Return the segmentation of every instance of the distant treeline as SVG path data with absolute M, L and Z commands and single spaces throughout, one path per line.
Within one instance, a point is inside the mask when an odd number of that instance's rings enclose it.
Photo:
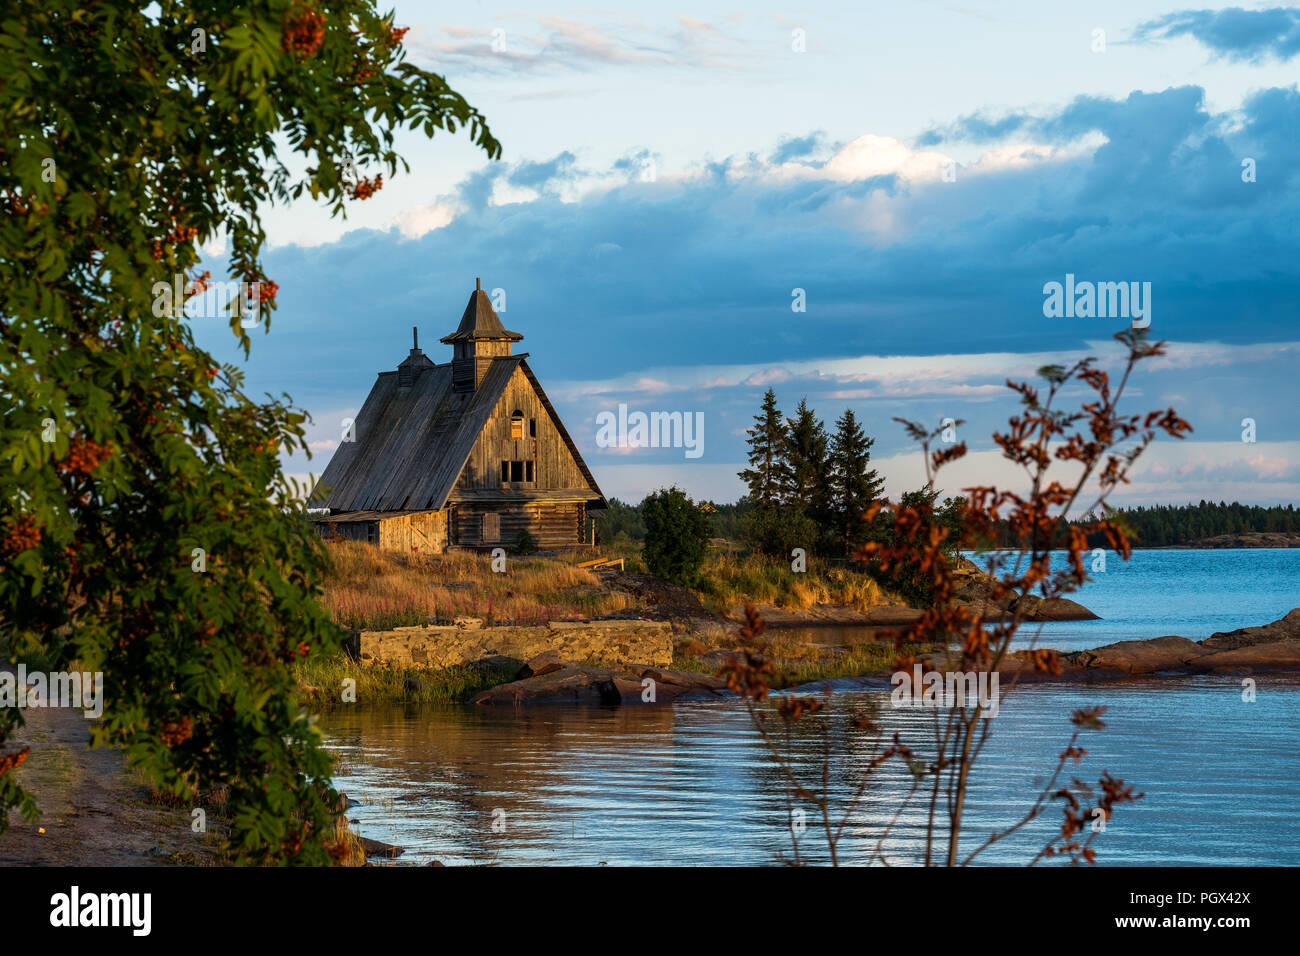
M 1226 534 L 1281 533 L 1300 534 L 1300 511 L 1293 505 L 1265 507 L 1203 500 L 1197 504 L 1146 506 L 1117 509 L 1111 513 L 1135 534 L 1134 546 L 1139 548 L 1183 545 L 1205 538 Z M 602 540 L 612 543 L 621 533 L 626 541 L 645 541 L 645 528 L 638 506 L 610 498 L 610 507 L 601 523 Z M 735 503 L 725 504 L 708 503 L 715 536 L 735 541 L 743 540 L 742 520 L 755 506 L 747 495 Z M 1104 540 L 1099 536 L 1089 542 L 1091 546 L 1104 546 Z M 998 544 L 1009 546 L 1012 542 L 1008 536 Z
M 608 509 L 600 520 L 600 534 L 604 543 L 613 543 L 618 540 L 640 542 L 645 540 L 646 528 L 641 512 L 641 504 L 631 504 L 610 497 Z M 753 502 L 747 496 L 734 503 L 726 504 L 703 502 L 702 506 L 709 511 L 715 537 L 739 541 L 742 537 L 742 517 L 753 509 Z
M 1156 547 L 1186 544 L 1205 538 L 1221 535 L 1260 533 L 1281 533 L 1300 534 L 1300 513 L 1292 504 L 1266 507 L 1202 500 L 1196 504 L 1124 508 L 1111 512 L 1134 534 L 1136 547 Z
M 748 435 L 748 466 L 737 474 L 748 485 L 748 493 L 735 504 L 698 503 L 710 518 L 712 535 L 738 541 L 766 554 L 788 556 L 794 548 L 804 548 L 806 553 L 849 558 L 862 542 L 885 533 L 883 520 L 874 524 L 864 520 L 864 514 L 882 494 L 883 480 L 870 465 L 872 443 L 850 408 L 829 428 L 803 400 L 789 419 L 780 412 L 773 389 L 768 389 Z M 645 540 L 644 502 L 636 507 L 614 500 L 599 529 L 603 540 L 612 544 L 620 539 Z M 914 493 L 915 501 L 932 501 L 933 496 L 924 491 Z

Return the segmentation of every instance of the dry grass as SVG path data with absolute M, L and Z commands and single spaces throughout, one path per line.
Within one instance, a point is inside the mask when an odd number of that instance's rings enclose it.
M 538 624 L 553 620 L 580 620 L 637 607 L 635 598 L 606 590 L 594 573 L 574 566 L 575 559 L 508 556 L 505 572 L 493 572 L 491 556 L 461 551 L 444 555 L 410 554 L 382 550 L 362 542 L 335 541 L 326 543 L 334 565 L 324 584 L 323 604 L 335 622 L 347 629 L 384 629 L 428 623 L 449 623 L 457 617 L 478 617 L 489 623 Z
M 734 556 L 715 551 L 710 553 L 701 571 L 704 586 L 700 589 L 705 600 L 722 612 L 745 603 L 764 604 L 796 610 L 806 610 L 818 604 L 836 604 L 864 611 L 887 602 L 887 597 L 876 582 L 863 573 L 846 567 L 830 566 L 816 559 L 810 559 L 806 572 L 792 572 L 789 562 L 752 554 Z

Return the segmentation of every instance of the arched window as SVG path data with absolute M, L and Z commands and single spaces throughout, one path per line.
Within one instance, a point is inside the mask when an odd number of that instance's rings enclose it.
M 524 417 L 522 411 L 516 410 L 511 417 L 511 440 L 521 440 L 524 436 Z

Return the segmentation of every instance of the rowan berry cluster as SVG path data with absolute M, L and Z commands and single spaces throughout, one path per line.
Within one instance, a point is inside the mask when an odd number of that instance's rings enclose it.
M 325 31 L 325 17 L 310 7 L 299 7 L 291 11 L 284 24 L 282 35 L 282 49 L 304 59 L 311 57 L 318 51 L 324 39 Z

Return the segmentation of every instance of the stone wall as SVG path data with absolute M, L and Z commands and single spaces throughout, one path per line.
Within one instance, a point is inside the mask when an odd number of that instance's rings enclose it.
M 669 666 L 672 659 L 672 629 L 667 622 L 628 620 L 582 622 L 556 622 L 546 626 L 436 626 L 399 628 L 391 631 L 360 631 L 360 662 L 401 667 L 441 668 L 462 665 L 493 656 L 504 656 L 526 661 L 546 651 L 554 651 L 560 660 L 571 662 L 596 662 L 611 665 Z

